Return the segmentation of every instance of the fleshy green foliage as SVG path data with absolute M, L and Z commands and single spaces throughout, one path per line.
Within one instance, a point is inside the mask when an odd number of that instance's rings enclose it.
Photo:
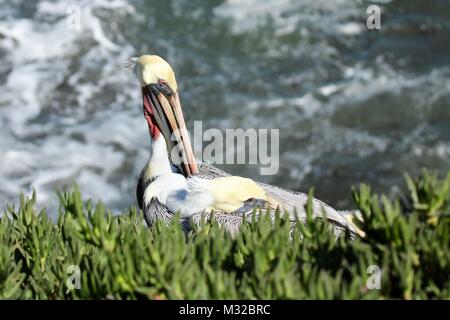
M 421 177 L 413 179 L 407 176 L 408 198 L 391 200 L 371 194 L 369 187 L 363 185 L 353 191 L 355 201 L 361 212 L 362 220 L 355 221 L 365 233 L 366 237 L 350 240 L 346 235 L 337 239 L 332 236 L 326 223 L 312 220 L 310 215 L 305 224 L 300 224 L 290 233 L 290 222 L 278 216 L 274 224 L 267 217 L 245 225 L 234 238 L 219 228 L 215 222 L 205 223 L 186 236 L 176 222 L 168 226 L 158 222 L 151 230 L 145 225 L 141 213 L 132 208 L 126 213 L 115 217 L 100 203 L 83 202 L 79 190 L 60 195 L 61 207 L 58 222 L 50 221 L 45 211 L 35 212 L 35 194 L 30 200 L 22 197 L 19 208 L 8 208 L 0 221 L 0 298 L 77 299 L 103 298 L 192 299 L 361 299 L 382 298 L 419 299 L 427 298 L 450 299 L 450 216 L 450 172 L 442 182 L 425 171 Z M 381 289 L 368 289 L 366 285 L 372 274 L 367 269 L 372 265 L 380 266 L 381 270 Z M 80 289 L 69 289 L 67 282 L 72 273 L 71 265 L 80 269 Z

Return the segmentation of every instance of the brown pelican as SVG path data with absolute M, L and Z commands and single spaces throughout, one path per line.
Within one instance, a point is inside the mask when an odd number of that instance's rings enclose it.
M 146 222 L 150 227 L 157 218 L 169 222 L 179 211 L 183 227 L 188 231 L 192 223 L 199 223 L 203 216 L 207 221 L 213 215 L 217 222 L 227 230 L 234 234 L 246 217 L 250 218 L 255 207 L 264 208 L 273 215 L 277 207 L 288 215 L 293 221 L 306 219 L 305 205 L 308 197 L 306 194 L 286 190 L 238 176 L 232 176 L 219 169 L 196 160 L 187 133 L 179 96 L 175 74 L 170 65 L 161 57 L 154 55 L 144 55 L 140 57 L 132 59 L 129 67 L 133 69 L 139 81 L 143 100 L 143 111 L 151 138 L 151 144 L 149 161 L 142 170 L 137 187 L 137 198 L 139 207 L 143 210 Z M 332 224 L 335 235 L 347 229 L 353 235 L 360 232 L 350 220 L 351 212 L 339 212 L 321 201 L 313 199 L 313 218 L 325 218 Z

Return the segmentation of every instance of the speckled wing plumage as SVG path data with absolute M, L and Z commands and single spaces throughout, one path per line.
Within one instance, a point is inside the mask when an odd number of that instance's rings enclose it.
M 305 193 L 287 190 L 271 185 L 259 182 L 255 182 L 262 188 L 263 188 L 269 197 L 275 200 L 282 205 L 283 209 L 287 211 L 293 220 L 297 217 L 301 220 L 306 219 L 306 213 L 305 206 L 309 196 Z M 334 209 L 325 203 L 315 198 L 313 200 L 313 218 L 323 219 L 325 213 L 325 215 L 327 220 L 333 224 L 337 228 L 343 229 L 347 228 L 352 232 L 357 232 L 356 228 L 349 220 L 350 217 L 354 215 L 359 215 L 359 211 L 339 211 Z M 214 178 L 222 176 L 229 176 L 229 174 L 220 169 L 217 168 L 200 161 L 198 161 L 200 175 L 205 178 Z
M 206 222 L 211 220 L 213 217 L 219 225 L 232 234 L 235 234 L 244 220 L 251 221 L 254 209 L 257 206 L 261 208 L 268 208 L 263 211 L 268 212 L 275 218 L 275 210 L 270 209 L 265 202 L 266 201 L 253 199 L 245 202 L 244 206 L 231 213 L 217 212 L 212 213 L 210 212 L 200 212 L 195 214 L 188 218 L 182 217 L 181 222 L 182 228 L 187 232 L 191 231 L 192 225 L 200 225 L 203 219 Z M 168 224 L 172 220 L 176 213 L 171 212 L 168 208 L 157 199 L 153 198 L 143 209 L 144 214 L 144 218 L 148 226 L 151 227 L 157 220 L 161 220 Z
M 188 218 L 182 218 L 181 225 L 185 231 L 190 231 L 192 224 L 200 224 L 201 220 L 209 221 L 213 215 L 218 224 L 234 235 L 244 220 L 248 221 L 252 221 L 252 216 L 255 208 L 263 208 L 261 212 L 270 214 L 275 220 L 276 208 L 261 200 L 251 199 L 244 204 L 244 206 L 232 213 L 216 212 L 212 213 L 202 212 L 195 214 Z M 260 187 L 264 189 L 268 196 L 280 203 L 289 215 L 294 225 L 296 220 L 305 221 L 306 217 L 305 206 L 308 198 L 307 194 L 298 192 L 288 191 L 275 186 L 262 183 L 257 183 Z M 353 213 L 349 211 L 337 211 L 319 200 L 313 199 L 313 217 L 317 219 L 323 219 L 324 217 L 333 225 L 333 231 L 336 236 L 348 229 L 352 237 L 358 232 L 354 225 L 350 222 L 346 216 Z M 169 211 L 164 205 L 154 198 L 143 209 L 146 222 L 150 227 L 158 218 L 168 223 L 176 214 Z M 229 174 L 215 167 L 199 161 L 199 177 L 207 179 L 213 179 L 218 177 L 229 176 Z M 149 184 L 141 180 L 138 184 L 137 195 L 143 194 L 142 188 Z M 258 211 L 256 211 L 256 220 L 258 217 Z
M 214 219 L 221 228 L 223 228 L 233 236 L 236 235 L 244 221 L 251 222 L 259 219 L 260 213 L 252 207 L 251 210 L 245 209 L 247 210 L 239 209 L 238 211 L 230 213 L 216 212 L 203 212 L 195 214 L 188 218 L 181 218 L 180 225 L 187 234 L 191 230 L 194 225 L 200 226 L 203 222 L 208 222 Z M 154 197 L 144 210 L 144 218 L 148 226 L 151 227 L 157 220 L 161 220 L 167 223 L 171 222 L 175 215 L 174 213 L 169 211 L 165 205 L 160 202 Z M 346 227 L 338 224 L 333 224 L 332 232 L 337 237 L 348 230 Z M 259 211 L 265 214 L 269 214 L 273 223 L 276 218 L 276 209 L 266 207 Z M 349 230 L 350 238 L 356 238 L 356 233 Z M 291 232 L 294 230 L 296 221 L 291 221 Z M 299 218 L 299 219 L 300 223 L 305 221 Z

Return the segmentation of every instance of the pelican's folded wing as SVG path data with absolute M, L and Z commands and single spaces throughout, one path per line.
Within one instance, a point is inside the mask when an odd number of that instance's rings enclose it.
M 233 236 L 237 233 L 244 222 L 252 223 L 254 218 L 256 222 L 262 215 L 269 215 L 271 220 L 275 222 L 276 214 L 276 210 L 267 203 L 252 199 L 246 202 L 243 207 L 231 213 L 217 212 L 200 212 L 188 217 L 181 218 L 180 222 L 182 227 L 185 232 L 188 232 L 192 230 L 192 226 L 200 226 L 204 222 L 208 222 L 214 219 L 221 228 L 223 228 Z M 167 209 L 167 207 L 155 198 L 153 198 L 144 210 L 144 217 L 147 224 L 150 228 L 159 218 L 166 223 L 170 223 L 175 215 Z M 333 223 L 333 234 L 337 237 L 348 230 L 348 228 L 339 224 Z M 295 226 L 296 221 L 291 219 L 291 232 Z M 349 229 L 350 237 L 354 238 L 357 235 Z M 299 221 L 304 221 L 304 219 L 299 218 Z
M 257 182 L 255 183 L 262 188 L 266 192 L 272 203 L 278 203 L 283 210 L 283 211 L 288 213 L 293 221 L 297 218 L 301 220 L 306 219 L 306 211 L 305 207 L 308 199 L 308 195 L 304 193 L 287 190 L 268 184 Z M 351 232 L 360 234 L 363 237 L 363 232 L 357 228 L 353 222 L 351 211 L 337 211 L 325 203 L 319 200 L 314 198 L 312 209 L 313 218 L 322 219 L 325 214 L 326 219 L 338 229 L 343 229 L 348 228 Z M 223 176 L 229 176 L 229 174 L 217 168 L 202 162 L 198 162 L 201 177 L 212 179 Z

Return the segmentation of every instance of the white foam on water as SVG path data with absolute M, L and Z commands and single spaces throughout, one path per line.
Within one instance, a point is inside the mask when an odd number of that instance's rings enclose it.
M 295 32 L 299 32 L 306 36 L 312 31 L 320 30 L 332 33 L 336 31 L 343 34 L 359 34 L 363 29 L 364 25 L 354 22 L 348 22 L 347 19 L 361 16 L 366 12 L 359 9 L 364 6 L 358 1 L 336 0 L 332 1 L 328 0 L 317 0 L 313 1 L 307 0 L 227 0 L 219 6 L 215 8 L 214 13 L 219 17 L 225 18 L 233 20 L 232 29 L 236 34 L 252 31 L 260 27 L 266 27 L 267 20 L 269 18 L 276 28 L 276 35 L 279 36 Z M 300 22 L 304 27 L 299 28 Z
M 234 20 L 233 27 L 234 32 L 238 33 L 250 30 L 258 27 L 262 21 L 260 21 L 268 16 L 275 18 L 280 17 L 283 12 L 292 8 L 293 0 L 249 0 L 245 1 L 241 0 L 228 0 L 218 7 L 216 7 L 214 11 L 217 16 L 228 18 L 232 18 Z
M 145 152 L 135 152 L 146 147 L 147 141 L 138 140 L 147 137 L 146 128 L 134 107 L 138 97 L 132 93 L 137 86 L 131 73 L 123 68 L 123 62 L 133 54 L 133 48 L 126 43 L 116 43 L 105 29 L 105 22 L 96 16 L 95 10 L 114 10 L 126 14 L 134 13 L 133 7 L 125 1 L 106 1 L 96 0 L 75 2 L 67 1 L 41 1 L 33 18 L 9 19 L 0 22 L 0 47 L 8 53 L 4 62 L 11 67 L 5 83 L 0 85 L 0 145 L 2 152 L 0 156 L 0 204 L 17 201 L 20 192 L 30 193 L 32 188 L 36 188 L 39 206 L 48 207 L 51 215 L 55 215 L 57 202 L 54 190 L 71 184 L 72 180 L 76 180 L 85 196 L 102 200 L 117 208 L 123 207 L 123 190 L 129 190 L 129 185 L 122 183 L 109 183 L 123 168 L 128 152 L 143 165 L 146 157 Z M 81 30 L 69 30 L 67 22 L 68 7 L 78 5 L 81 13 Z M 114 87 L 123 89 L 111 92 L 111 99 L 103 105 L 96 95 Z M 134 176 L 140 170 L 137 165 L 129 169 Z M 77 60 L 79 69 L 73 69 L 72 64 Z M 83 48 L 82 43 L 92 42 L 88 48 Z M 134 196 L 130 194 L 130 204 L 134 204 Z M 62 96 L 64 91 L 73 99 Z M 135 182 L 135 177 L 130 177 L 130 184 Z M 92 65 L 97 73 L 92 75 Z M 113 112 L 120 109 L 124 112 Z
M 342 24 L 337 27 L 337 29 L 341 34 L 346 35 L 356 35 L 361 33 L 366 27 L 363 23 L 349 22 L 351 23 L 348 23 Z
M 267 181 L 294 188 L 311 172 L 320 176 L 320 160 L 331 155 L 342 154 L 366 159 L 378 155 L 403 152 L 406 157 L 422 156 L 443 161 L 449 157 L 449 140 L 436 141 L 442 129 L 430 130 L 432 123 L 425 121 L 402 136 L 389 136 L 389 128 L 378 132 L 353 123 L 351 119 L 367 101 L 386 96 L 410 98 L 414 103 L 401 109 L 427 117 L 427 108 L 434 108 L 448 97 L 450 72 L 447 66 L 418 75 L 395 69 L 384 60 L 382 53 L 372 61 L 342 57 L 336 41 L 346 47 L 363 38 L 367 2 L 342 0 L 227 0 L 214 9 L 212 19 L 229 20 L 227 40 L 242 39 L 258 40 L 261 50 L 256 52 L 236 47 L 236 55 L 227 52 L 195 64 L 196 71 L 189 76 L 207 75 L 226 90 L 233 89 L 236 95 L 224 95 L 223 105 L 231 107 L 223 115 L 208 118 L 210 105 L 194 105 L 192 116 L 204 115 L 204 128 L 280 128 L 280 158 L 282 177 L 266 177 Z M 39 1 L 36 12 L 29 18 L 10 18 L 0 21 L 0 51 L 3 65 L 0 70 L 0 187 L 0 209 L 7 202 L 17 201 L 20 192 L 30 193 L 34 186 L 37 191 L 39 206 L 48 206 L 52 215 L 56 214 L 57 200 L 54 191 L 77 181 L 84 196 L 103 201 L 117 212 L 135 202 L 134 192 L 137 176 L 147 157 L 148 133 L 139 106 L 139 94 L 134 76 L 121 66 L 129 57 L 137 55 L 133 45 L 103 17 L 114 14 L 114 20 L 133 15 L 132 22 L 145 25 L 146 19 L 154 19 L 151 12 L 137 12 L 126 0 L 106 1 Z M 194 58 L 205 49 L 202 36 L 186 35 L 187 48 L 180 49 L 175 39 L 183 33 L 171 29 L 170 38 L 159 37 L 155 38 L 175 67 Z M 254 59 L 258 72 L 253 72 L 256 91 L 243 87 L 242 95 L 232 84 L 242 78 L 242 59 L 250 62 Z M 82 27 L 79 32 L 67 28 L 67 9 L 74 4 L 80 6 Z M 346 121 L 341 122 L 332 120 L 338 111 Z M 202 19 L 201 10 L 186 15 Z M 271 77 L 265 78 L 265 72 L 271 72 L 265 63 L 272 63 Z M 370 118 L 363 125 L 380 125 Z M 225 76 L 215 72 L 222 69 L 230 72 Z M 179 77 L 180 87 L 189 79 Z M 180 4 L 177 15 L 185 17 Z M 245 167 L 237 174 L 248 175 Z M 257 174 L 250 173 L 250 177 L 260 180 Z M 377 112 L 366 110 L 369 117 Z

